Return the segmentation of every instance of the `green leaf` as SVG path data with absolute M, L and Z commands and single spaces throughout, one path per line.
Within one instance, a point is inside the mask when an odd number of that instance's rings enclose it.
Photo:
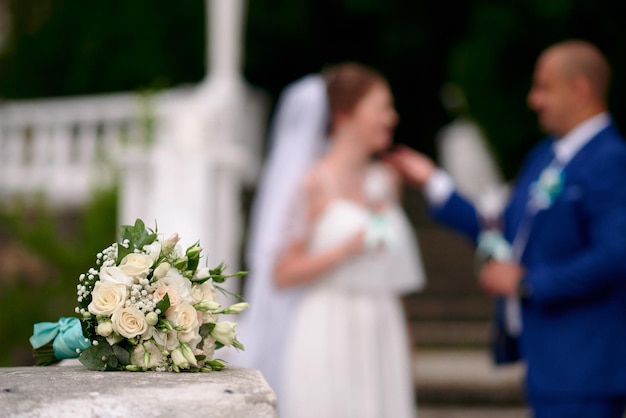
M 133 252 L 133 248 L 132 245 L 129 245 L 128 248 L 120 244 L 119 243 L 117 247 L 118 251 L 118 256 L 116 262 L 119 266 L 119 264 L 124 257 Z
M 156 240 L 158 234 L 152 233 L 148 234 L 146 234 L 140 239 L 138 244 L 137 245 L 138 248 L 142 248 L 143 246 L 148 245 L 152 243 Z
M 169 297 L 167 293 L 166 293 L 162 299 L 156 304 L 156 308 L 160 310 L 162 312 L 160 313 L 165 313 L 170 307 L 171 305 Z
M 136 231 L 145 231 L 146 229 L 144 222 L 139 218 L 137 218 L 134 226 Z
M 123 241 L 128 239 L 129 243 L 128 249 L 118 245 L 118 263 L 128 254 L 133 252 L 136 249 L 140 249 L 144 246 L 153 243 L 157 238 L 157 234 L 153 231 L 147 228 L 141 219 L 136 219 L 134 226 L 126 225 L 122 225 L 120 228 L 120 235 Z
M 119 362 L 116 356 L 114 355 L 107 357 L 106 368 L 108 370 L 116 370 L 118 367 L 119 366 Z
M 225 369 L 226 367 L 222 360 L 218 359 L 217 359 L 210 361 L 206 362 L 211 368 L 213 370 L 217 371 Z
M 113 349 L 104 339 L 100 340 L 98 345 L 93 345 L 84 350 L 79 357 L 79 361 L 86 367 L 92 370 L 103 371 L 107 370 L 107 362 L 109 357 L 113 355 Z
M 193 259 L 189 259 L 187 265 L 187 269 L 195 272 L 196 271 L 199 264 L 199 258 L 191 258 Z
M 97 336 L 96 331 L 97 324 L 97 320 L 95 316 L 89 316 L 91 317 L 81 319 L 81 325 L 82 331 L 84 336 L 90 340 L 93 340 Z
M 215 324 L 213 323 L 206 323 L 202 325 L 201 326 L 199 330 L 200 336 L 204 338 L 208 336 L 213 330 L 215 328 Z
M 130 352 L 119 345 L 115 345 L 114 347 L 113 345 L 113 351 L 115 356 L 119 361 L 120 364 L 125 366 L 126 365 L 130 364 Z

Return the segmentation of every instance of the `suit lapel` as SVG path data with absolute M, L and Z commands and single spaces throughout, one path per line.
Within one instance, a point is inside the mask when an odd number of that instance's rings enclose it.
M 564 175 L 564 182 L 560 193 L 556 197 L 551 206 L 546 209 L 538 211 L 530 222 L 530 228 L 527 243 L 521 255 L 522 258 L 527 249 L 532 245 L 537 232 L 545 228 L 550 228 L 550 224 L 547 222 L 552 214 L 559 210 L 559 206 L 562 204 L 564 199 L 572 199 L 569 195 L 575 192 L 580 193 L 578 189 L 578 179 L 581 168 L 585 166 L 585 162 L 593 155 L 594 155 L 601 146 L 605 139 L 604 134 L 610 128 L 606 128 L 597 134 L 575 154 L 569 162 L 563 167 Z

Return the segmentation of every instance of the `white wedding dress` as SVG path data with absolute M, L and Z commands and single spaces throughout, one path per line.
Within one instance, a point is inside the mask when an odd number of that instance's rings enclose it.
M 365 228 L 368 251 L 351 259 L 304 287 L 302 297 L 293 316 L 285 350 L 282 385 L 282 396 L 279 400 L 280 418 L 412 418 L 416 417 L 410 342 L 408 338 L 408 328 L 400 298 L 400 294 L 418 291 L 425 284 L 419 250 L 413 231 L 403 211 L 396 202 L 385 202 L 384 209 L 374 213 L 368 206 L 337 196 L 331 200 L 311 227 L 308 251 L 313 253 L 325 251 L 341 244 Z M 385 172 L 374 165 L 365 179 L 366 194 L 372 195 L 391 189 Z

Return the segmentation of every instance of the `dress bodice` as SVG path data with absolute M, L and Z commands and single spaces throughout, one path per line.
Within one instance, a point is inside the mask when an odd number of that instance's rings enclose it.
M 313 253 L 323 252 L 344 244 L 361 231 L 365 231 L 365 252 L 348 259 L 324 275 L 322 279 L 314 282 L 313 286 L 339 288 L 354 291 L 374 291 L 402 293 L 418 290 L 423 285 L 424 279 L 418 250 L 413 231 L 403 211 L 396 202 L 386 200 L 380 210 L 374 210 L 365 204 L 340 197 L 336 197 L 330 200 L 311 226 L 308 250 Z M 375 197 L 366 194 L 376 191 L 380 194 L 383 190 L 379 170 L 369 170 L 364 185 L 367 199 Z

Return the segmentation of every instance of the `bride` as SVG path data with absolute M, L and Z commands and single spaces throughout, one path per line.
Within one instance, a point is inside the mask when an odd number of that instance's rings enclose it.
M 260 369 L 277 394 L 281 416 L 287 418 L 314 417 L 415 417 L 415 404 L 409 341 L 400 296 L 420 289 L 425 282 L 418 248 L 411 228 L 398 202 L 399 185 L 393 171 L 375 160 L 374 156 L 390 147 L 397 118 L 389 86 L 383 76 L 374 70 L 355 63 L 344 63 L 328 69 L 321 76 L 309 76 L 289 87 L 281 100 L 274 124 L 272 149 L 254 206 L 248 256 L 251 273 L 244 293 L 252 308 L 242 320 L 239 333 L 247 349 L 237 364 Z

